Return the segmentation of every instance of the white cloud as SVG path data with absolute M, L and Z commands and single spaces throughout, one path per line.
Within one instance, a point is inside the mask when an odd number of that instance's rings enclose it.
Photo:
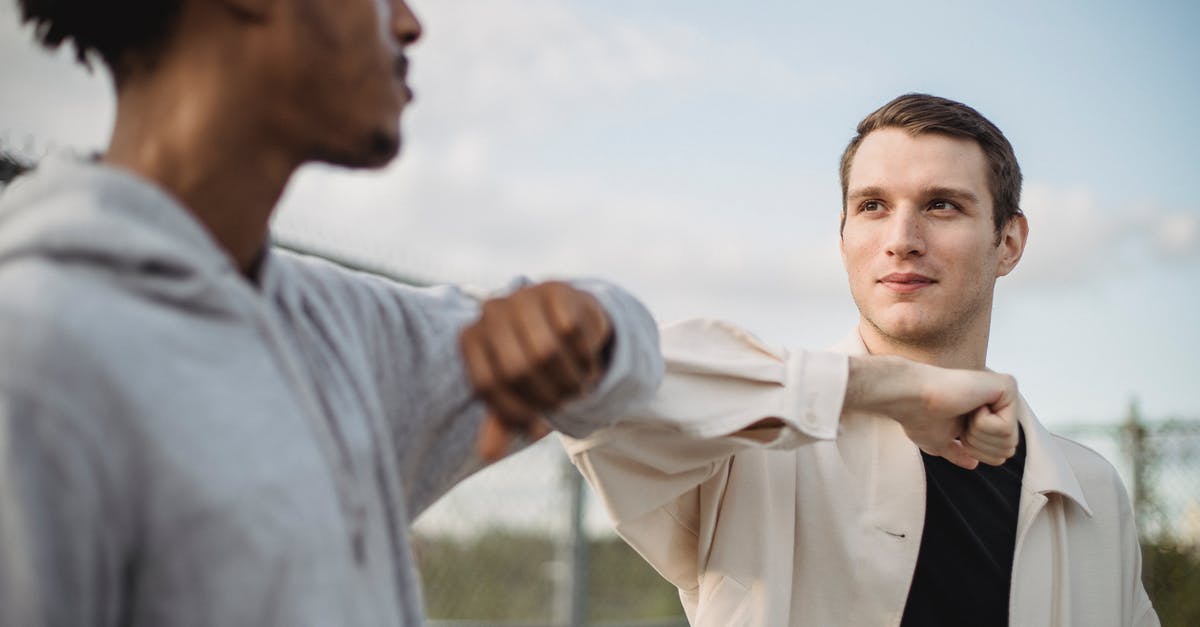
M 413 50 L 413 77 L 421 108 L 434 110 L 451 128 L 494 125 L 499 130 L 526 132 L 549 124 L 563 108 L 619 100 L 632 89 L 648 84 L 668 84 L 693 77 L 700 70 L 693 55 L 695 34 L 683 28 L 667 27 L 651 29 L 607 17 L 590 20 L 566 4 L 549 0 L 466 0 L 459 2 L 429 2 L 418 5 L 427 35 Z
M 803 78 L 786 63 L 751 41 L 719 40 L 683 22 L 632 21 L 607 12 L 551 0 L 462 0 L 454 2 L 427 1 L 416 5 L 427 34 L 413 49 L 412 79 L 419 98 L 412 117 L 414 128 L 444 137 L 464 129 L 522 136 L 554 130 L 557 125 L 599 109 L 631 106 L 631 95 L 668 97 L 678 93 L 715 92 L 736 98 L 752 88 L 758 97 L 791 96 L 805 91 Z
M 1119 207 L 1105 204 L 1085 189 L 1055 187 L 1042 184 L 1026 185 L 1023 204 L 1030 226 L 1030 236 L 1025 255 L 1013 277 L 1014 286 L 1034 286 L 1080 284 L 1104 275 L 1143 268 L 1149 265 L 1183 263 L 1200 252 L 1200 210 L 1190 212 L 1166 211 L 1154 206 Z
M 1200 251 L 1200 214 L 1171 213 L 1160 216 L 1152 225 L 1156 247 L 1166 258 L 1185 258 L 1197 255 Z
M 651 93 L 738 91 L 744 83 L 768 94 L 794 94 L 803 82 L 784 64 L 748 42 L 710 40 L 680 23 L 633 23 L 610 15 L 588 16 L 580 8 L 548 0 L 468 0 L 417 5 L 428 32 L 414 52 L 413 78 L 419 98 L 405 127 L 410 140 L 400 164 L 370 182 L 374 193 L 358 188 L 367 181 L 322 171 L 307 172 L 289 193 L 279 227 L 284 234 L 343 233 L 338 249 L 373 250 L 401 265 L 385 241 L 404 247 L 404 262 L 431 270 L 430 278 L 495 284 L 514 273 L 545 275 L 604 275 L 687 310 L 689 302 L 725 299 L 768 308 L 787 285 L 823 297 L 842 291 L 833 217 L 814 228 L 798 211 L 781 214 L 781 222 L 767 226 L 718 203 L 686 179 L 668 192 L 614 181 L 601 173 L 560 168 L 520 172 L 519 179 L 505 178 L 503 151 L 533 134 L 553 132 L 558 125 L 586 120 L 599 105 L 635 102 Z M 784 198 L 811 197 L 798 176 L 792 181 L 740 190 L 734 195 L 746 206 L 780 205 Z M 332 232 L 327 225 L 336 219 L 343 227 Z

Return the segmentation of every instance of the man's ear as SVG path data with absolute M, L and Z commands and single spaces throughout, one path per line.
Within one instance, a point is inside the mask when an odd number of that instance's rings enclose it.
M 235 13 L 244 18 L 259 21 L 263 21 L 267 19 L 274 10 L 278 0 L 213 0 L 218 4 L 224 6 Z
M 843 268 L 846 269 L 846 245 L 844 233 L 845 221 L 846 214 L 843 210 L 842 217 L 841 226 L 839 230 L 839 237 L 838 246 Z
M 996 275 L 997 277 L 1004 276 L 1011 272 L 1023 255 L 1029 231 L 1026 216 L 1019 214 L 1009 219 L 1001 231 L 999 244 L 1000 252 Z

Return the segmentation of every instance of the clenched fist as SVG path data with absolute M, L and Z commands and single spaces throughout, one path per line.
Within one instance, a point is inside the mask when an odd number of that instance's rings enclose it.
M 506 455 L 512 434 L 521 434 L 537 439 L 550 431 L 543 417 L 592 388 L 603 376 L 613 335 L 611 322 L 598 301 L 590 294 L 561 282 L 547 282 L 520 289 L 507 296 L 483 302 L 480 318 L 461 332 L 460 347 L 474 391 L 487 403 L 489 412 L 479 434 L 478 453 L 487 461 L 494 461 Z
M 949 369 L 913 362 L 897 357 L 855 357 L 850 360 L 850 375 L 844 411 L 864 411 L 888 416 L 900 423 L 911 440 L 927 453 L 943 457 L 961 467 L 973 470 L 980 462 L 998 466 L 1015 454 L 1020 434 L 1016 416 L 1019 399 L 1015 380 L 1010 376 L 991 372 Z

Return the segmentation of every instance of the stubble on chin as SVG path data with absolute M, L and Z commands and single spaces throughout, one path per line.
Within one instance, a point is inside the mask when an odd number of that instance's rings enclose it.
M 957 307 L 944 308 L 932 307 L 927 302 L 925 307 L 914 307 L 912 311 L 899 312 L 883 310 L 868 311 L 859 304 L 860 315 L 863 322 L 874 330 L 878 337 L 894 346 L 915 349 L 925 352 L 934 352 L 953 349 L 968 341 L 979 324 L 988 325 L 986 319 L 990 310 L 990 300 L 973 298 L 964 298 L 957 303 Z
M 924 350 L 937 350 L 954 344 L 961 334 L 954 329 L 944 326 L 914 323 L 910 324 L 880 325 L 869 318 L 863 318 L 874 330 L 890 344 Z
M 879 338 L 896 347 L 902 347 L 927 351 L 935 351 L 953 346 L 965 336 L 967 316 L 956 313 L 937 316 L 925 311 L 904 312 L 889 319 L 889 312 L 880 312 L 870 311 L 859 305 L 860 318 Z

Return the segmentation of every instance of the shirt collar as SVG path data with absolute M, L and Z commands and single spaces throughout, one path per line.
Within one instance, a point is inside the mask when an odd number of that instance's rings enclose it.
M 1022 481 L 1023 489 L 1042 494 L 1058 493 L 1076 502 L 1090 517 L 1092 513 L 1074 470 L 1056 441 L 1056 436 L 1052 435 L 1039 421 L 1024 398 L 1020 396 L 1017 413 L 1017 418 L 1025 433 L 1026 451 L 1026 460 Z M 869 355 L 857 328 L 832 347 L 832 350 L 850 355 Z

